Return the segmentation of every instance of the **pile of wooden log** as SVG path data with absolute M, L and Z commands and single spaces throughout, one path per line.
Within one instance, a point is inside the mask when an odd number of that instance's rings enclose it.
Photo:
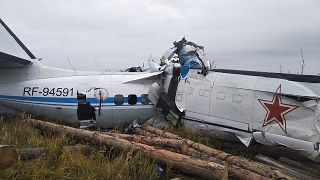
M 206 179 L 226 179 L 229 177 L 236 179 L 293 179 L 307 178 L 307 175 L 299 173 L 292 174 L 292 171 L 289 171 L 269 163 L 260 163 L 256 161 L 247 159 L 240 156 L 236 156 L 178 136 L 160 129 L 155 128 L 151 126 L 145 125 L 135 129 L 133 134 L 125 134 L 110 132 L 90 131 L 56 124 L 32 119 L 26 119 L 24 121 L 41 130 L 56 133 L 66 133 L 67 136 L 96 144 L 102 144 L 126 151 L 138 151 L 142 152 L 147 156 L 163 164 L 170 164 L 174 168 L 178 169 L 183 172 L 189 174 Z

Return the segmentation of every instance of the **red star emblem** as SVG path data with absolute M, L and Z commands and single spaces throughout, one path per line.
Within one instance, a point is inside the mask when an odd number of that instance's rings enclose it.
M 297 108 L 299 107 L 299 106 L 287 104 L 282 103 L 281 96 L 277 94 L 281 93 L 281 84 L 280 84 L 275 93 L 272 100 L 270 101 L 259 99 L 258 99 L 267 112 L 266 116 L 264 120 L 263 127 L 273 122 L 273 121 L 277 122 L 284 132 L 287 133 L 286 126 L 286 120 L 284 116 L 285 115 Z

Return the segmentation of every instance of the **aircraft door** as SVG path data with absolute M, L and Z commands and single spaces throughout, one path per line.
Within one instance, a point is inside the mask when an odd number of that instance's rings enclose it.
M 78 111 L 77 116 L 78 114 L 78 120 L 86 120 L 90 119 L 95 120 L 100 120 L 103 114 L 103 106 L 109 95 L 107 89 L 103 88 L 92 88 L 84 92 L 87 92 L 85 93 L 79 93 L 77 94 L 78 106 Z
M 205 115 L 209 115 L 210 107 L 210 95 L 212 90 L 212 86 L 210 82 L 208 81 L 204 81 L 200 79 L 192 78 L 188 79 L 187 78 L 186 93 L 186 101 L 187 101 L 186 105 L 187 111 L 194 113 L 202 114 Z
M 91 120 L 95 121 L 96 119 L 95 109 L 87 99 L 85 94 L 79 93 L 77 93 L 77 99 L 78 103 L 77 114 L 78 120 L 82 121 L 83 120 Z
M 232 88 L 224 87 L 215 87 L 215 91 L 213 95 L 213 103 L 212 101 L 213 109 L 211 115 L 216 117 L 223 118 L 227 120 L 232 120 L 232 121 L 244 123 L 248 125 L 251 121 L 253 118 L 254 91 L 241 89 Z

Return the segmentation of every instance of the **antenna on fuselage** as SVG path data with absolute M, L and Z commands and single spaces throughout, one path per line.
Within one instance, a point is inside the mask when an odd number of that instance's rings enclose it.
M 78 71 L 77 70 L 72 64 L 68 57 L 67 58 L 67 59 L 70 65 L 74 71 Z
M 94 61 L 98 68 L 101 72 L 102 74 L 104 72 L 102 68 L 101 70 L 101 67 L 99 63 L 95 60 Z

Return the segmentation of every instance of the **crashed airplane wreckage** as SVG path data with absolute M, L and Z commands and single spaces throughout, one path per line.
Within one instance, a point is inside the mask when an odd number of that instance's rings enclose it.
M 320 76 L 273 73 L 235 70 L 217 69 L 210 69 L 210 65 L 205 59 L 204 48 L 186 40 L 184 38 L 180 41 L 174 43 L 174 47 L 168 50 L 162 58 L 160 66 L 152 69 L 159 69 L 164 71 L 162 84 L 154 83 L 149 93 L 149 98 L 153 104 L 157 104 L 162 110 L 165 115 L 172 114 L 179 120 L 181 124 L 187 128 L 201 131 L 209 134 L 215 130 L 229 132 L 235 134 L 244 145 L 249 146 L 253 140 L 265 145 L 281 145 L 296 150 L 316 162 L 320 161 L 319 151 L 320 135 Z M 176 54 L 179 60 L 170 60 Z
M 320 122 L 319 102 L 320 90 L 320 78 L 316 76 L 306 76 L 258 72 L 210 69 L 210 65 L 205 59 L 204 48 L 184 39 L 174 43 L 174 47 L 168 50 L 162 58 L 160 65 L 150 61 L 149 68 L 151 72 L 87 72 L 61 69 L 43 66 L 35 56 L 20 40 L 0 18 L 0 113 L 18 113 L 25 112 L 41 116 L 57 119 L 65 123 L 75 123 L 86 127 L 95 126 L 103 128 L 113 128 L 136 122 L 141 124 L 157 114 L 155 105 L 162 108 L 165 115 L 172 113 L 185 127 L 202 130 L 208 133 L 216 130 L 234 133 L 247 147 L 252 140 L 268 145 L 282 145 L 298 151 L 315 161 L 319 162 Z M 178 58 L 172 57 L 178 54 Z M 138 71 L 133 69 L 127 71 Z

